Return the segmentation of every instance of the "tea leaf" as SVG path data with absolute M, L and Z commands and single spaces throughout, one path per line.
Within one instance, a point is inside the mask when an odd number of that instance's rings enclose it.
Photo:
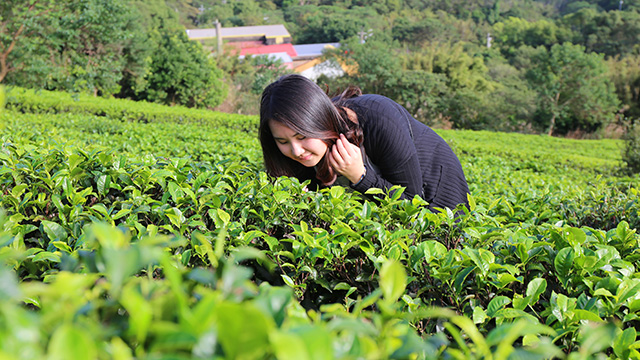
M 50 341 L 48 349 L 48 360 L 80 360 L 97 358 L 98 354 L 96 344 L 90 336 L 90 333 L 81 329 L 75 327 L 69 324 L 63 324 L 53 334 Z
M 554 260 L 554 264 L 556 271 L 561 278 L 566 278 L 566 277 L 572 269 L 575 256 L 574 250 L 570 247 L 567 247 L 560 250 L 557 254 Z
M 293 280 L 288 275 L 282 274 L 281 276 L 287 286 L 292 287 L 290 288 L 295 288 L 295 284 Z
M 131 331 L 135 335 L 138 342 L 143 343 L 147 336 L 152 320 L 153 314 L 152 307 L 140 293 L 137 288 L 137 284 L 129 283 L 123 290 L 120 301 L 129 314 Z
M 212 310 L 216 313 L 219 340 L 225 352 L 226 357 L 231 358 L 257 358 L 264 355 L 267 351 L 269 346 L 269 335 L 274 327 L 273 320 L 269 318 L 251 303 L 239 304 L 227 302 L 223 302 Z
M 631 327 L 619 333 L 614 339 L 613 345 L 613 349 L 616 355 L 620 358 L 625 359 L 629 358 L 629 354 L 631 346 L 636 340 L 637 334 L 635 328 Z
M 475 307 L 473 311 L 473 320 L 475 324 L 480 324 L 484 322 L 486 318 L 488 318 L 487 314 L 486 313 L 483 309 L 479 307 Z
M 62 240 L 62 241 L 66 239 L 68 235 L 67 231 L 60 225 L 56 223 L 49 221 L 44 220 L 41 224 L 45 232 L 50 240 Z
M 537 303 L 540 297 L 545 291 L 547 286 L 547 282 L 543 277 L 534 279 L 527 285 L 526 296 L 530 298 L 529 305 L 532 306 Z
M 285 333 L 280 331 L 277 331 L 270 334 L 269 335 L 270 342 L 278 359 L 289 360 L 309 360 L 311 359 L 303 340 L 294 334 Z
M 382 290 L 385 301 L 391 303 L 397 301 L 404 292 L 407 284 L 407 277 L 403 266 L 401 266 L 397 261 L 386 261 L 380 271 L 380 286 Z
M 487 307 L 487 315 L 490 317 L 494 317 L 497 311 L 502 309 L 507 305 L 511 303 L 511 301 L 508 297 L 504 296 L 497 296 L 490 301 Z
M 591 311 L 580 309 L 574 309 L 572 311 L 574 315 L 574 319 L 577 320 L 587 320 L 595 322 L 605 322 L 597 314 Z
M 97 189 L 99 194 L 104 195 L 109 191 L 111 182 L 111 179 L 109 175 L 104 174 L 100 176 L 99 176 L 97 181 L 96 182 Z

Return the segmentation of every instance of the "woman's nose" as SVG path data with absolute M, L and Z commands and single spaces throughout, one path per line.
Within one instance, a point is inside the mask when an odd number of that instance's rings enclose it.
M 297 157 L 301 156 L 304 152 L 304 149 L 303 149 L 301 144 L 296 142 L 292 142 L 291 145 L 291 151 L 293 156 Z

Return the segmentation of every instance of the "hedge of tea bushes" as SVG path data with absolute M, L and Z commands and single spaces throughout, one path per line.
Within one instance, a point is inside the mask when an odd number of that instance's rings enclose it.
M 633 179 L 597 174 L 586 166 L 547 166 L 562 161 L 556 150 L 544 156 L 544 138 L 535 137 L 536 148 L 509 148 L 514 155 L 505 157 L 494 149 L 465 151 L 465 146 L 488 141 L 482 132 L 474 142 L 472 132 L 441 132 L 459 153 L 470 181 L 471 207 L 455 220 L 453 211 L 430 212 L 421 199 L 400 200 L 378 193 L 356 194 L 339 187 L 310 193 L 296 179 L 269 179 L 263 171 L 255 134 L 240 131 L 230 134 L 223 126 L 207 130 L 200 125 L 124 121 L 106 116 L 71 114 L 26 114 L 13 109 L 1 113 L 0 184 L 3 232 L 0 237 L 1 287 L 0 354 L 10 358 L 50 357 L 123 359 L 190 358 L 371 358 L 635 358 L 638 308 L 638 188 Z M 549 161 L 538 169 L 519 165 L 532 152 Z M 606 146 L 590 154 L 615 164 L 619 155 Z
M 56 114 L 25 114 L 12 110 L 6 110 L 0 117 L 3 125 L 2 138 L 6 145 L 14 143 L 23 143 L 27 146 L 44 143 L 63 147 L 87 149 L 113 150 L 126 156 L 130 154 L 141 155 L 145 154 L 157 157 L 188 157 L 197 161 L 219 161 L 232 158 L 243 158 L 253 163 L 260 162 L 262 155 L 259 144 L 253 133 L 249 134 L 231 127 L 197 124 L 185 124 L 166 122 L 156 122 L 152 123 L 123 121 L 102 116 L 82 115 L 70 113 Z
M 252 117 L 198 109 L 192 109 L 181 106 L 167 106 L 146 102 L 139 102 L 123 99 L 119 99 L 96 97 L 85 94 L 72 94 L 63 92 L 28 89 L 16 87 L 6 87 L 5 92 L 6 107 L 23 113 L 42 114 L 70 114 L 91 115 L 110 118 L 114 120 L 140 122 L 146 123 L 153 122 L 167 122 L 173 124 L 198 124 L 206 126 L 234 128 L 238 131 L 252 131 L 254 123 Z
M 231 334 L 250 333 L 261 355 L 280 357 L 277 338 L 264 337 L 277 329 L 300 341 L 302 349 L 334 344 L 324 357 L 406 358 L 402 352 L 445 357 L 479 357 L 514 351 L 560 356 L 558 350 L 592 352 L 611 351 L 613 345 L 627 349 L 637 310 L 637 234 L 623 222 L 611 231 L 545 224 L 528 228 L 493 217 L 478 203 L 457 223 L 449 212 L 431 213 L 419 199 L 404 201 L 386 197 L 375 203 L 339 188 L 307 193 L 297 181 L 288 179 L 270 180 L 262 173 L 239 164 L 207 166 L 176 160 L 170 163 L 127 161 L 108 153 L 73 154 L 37 147 L 23 157 L 43 166 L 20 176 L 3 172 L 2 184 L 20 178 L 2 200 L 7 212 L 2 260 L 11 267 L 17 294 L 12 305 L 29 316 L 50 327 L 38 340 L 44 353 L 55 354 L 60 344 L 94 344 L 76 351 L 118 351 L 142 358 L 154 358 L 158 353 L 200 357 L 215 354 L 227 357 L 250 348 L 235 336 L 217 340 L 231 326 Z M 310 339 L 287 327 L 290 311 L 316 326 Z M 205 324 L 194 329 L 194 322 L 216 305 L 225 310 L 208 315 Z M 273 308 L 266 313 L 257 303 L 280 303 L 294 309 Z M 608 340 L 597 347 L 580 339 L 587 335 Z M 16 300 L 27 301 L 31 310 L 24 310 Z M 249 320 L 257 317 L 267 324 L 258 326 Z M 586 320 L 602 326 L 584 328 Z M 105 330 L 95 330 L 103 323 L 110 324 Z M 201 350 L 200 342 L 208 344 L 208 350 Z

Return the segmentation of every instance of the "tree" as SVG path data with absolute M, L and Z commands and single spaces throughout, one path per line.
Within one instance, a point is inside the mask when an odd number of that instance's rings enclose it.
M 375 35 L 368 39 L 365 44 L 360 43 L 358 38 L 354 37 L 343 43 L 339 49 L 332 53 L 340 57 L 339 62 L 347 65 L 355 69 L 347 79 L 342 80 L 346 83 L 356 84 L 366 93 L 372 93 L 386 95 L 390 97 L 390 92 L 398 85 L 401 69 L 402 69 L 400 59 L 394 51 L 389 51 L 389 49 L 395 47 L 382 35 L 373 34 Z
M 494 24 L 492 30 L 492 35 L 495 41 L 496 46 L 499 47 L 503 54 L 508 56 L 515 49 L 524 45 L 533 47 L 544 46 L 548 48 L 557 43 L 563 41 L 568 36 L 568 32 L 559 28 L 554 23 L 547 20 L 541 20 L 532 22 L 519 18 L 511 17 L 503 21 Z
M 488 51 L 486 63 L 488 68 L 488 77 L 495 83 L 494 90 L 485 96 L 480 118 L 478 122 L 481 129 L 489 130 L 530 132 L 530 125 L 536 108 L 536 93 L 530 87 L 523 75 L 523 71 L 507 63 L 506 59 L 499 56 L 497 51 Z
M 631 120 L 640 122 L 640 55 L 629 55 L 623 58 L 617 57 L 612 58 L 607 61 L 609 66 L 610 76 L 616 88 L 616 93 L 622 104 L 622 115 Z
M 433 57 L 433 72 L 445 74 L 448 79 L 448 86 L 453 91 L 464 89 L 481 93 L 485 93 L 493 90 L 494 86 L 493 82 L 488 79 L 487 72 L 487 68 L 481 56 L 473 56 L 464 49 L 463 44 L 458 43 L 454 45 L 444 44 L 431 44 L 429 51 Z
M 607 69 L 602 55 L 592 53 L 588 54 L 583 46 L 567 43 L 554 45 L 549 51 L 543 51 L 536 53 L 536 58 L 532 59 L 532 67 L 527 73 L 527 78 L 539 95 L 541 110 L 548 115 L 541 119 L 541 125 L 547 127 L 547 134 L 552 135 L 558 126 L 563 131 L 579 130 L 594 131 L 611 121 L 618 106 L 619 102 L 615 95 L 613 84 L 607 76 Z
M 125 66 L 129 65 L 131 71 L 139 67 L 133 61 L 143 62 L 143 58 L 126 57 L 127 53 L 136 52 L 127 48 L 138 43 L 131 40 L 140 35 L 133 13 L 124 0 L 88 0 L 42 1 L 29 0 L 27 5 L 17 4 L 21 1 L 13 0 L 1 4 L 3 30 L 0 36 L 3 55 L 0 55 L 7 62 L 3 67 L 7 83 L 28 87 L 38 87 L 53 90 L 79 91 L 92 93 L 96 95 L 112 95 L 120 90 L 120 82 Z
M 627 169 L 630 174 L 640 173 L 640 124 L 636 123 L 631 123 L 633 124 L 628 124 L 624 138 L 625 142 L 625 146 L 622 152 L 622 159 L 627 165 Z
M 361 31 L 365 31 L 372 27 L 380 17 L 375 11 L 369 8 L 363 8 L 359 7 L 351 10 L 347 10 L 336 6 L 293 6 L 285 9 L 285 19 L 290 22 L 297 24 L 298 29 L 293 35 L 295 42 L 303 44 L 307 43 L 340 42 L 357 35 Z
M 136 26 L 131 10 L 123 0 L 86 0 L 82 1 L 70 1 L 64 9 L 61 16 L 55 19 L 55 31 L 47 37 L 50 41 L 49 57 L 59 70 L 50 74 L 46 81 L 46 88 L 88 92 L 96 95 L 111 95 L 120 92 L 120 82 L 126 62 L 125 49 L 131 38 L 140 35 L 135 32 L 141 30 Z
M 460 39 L 460 35 L 451 20 L 445 22 L 430 11 L 426 10 L 420 13 L 422 19 L 416 20 L 405 17 L 400 17 L 394 22 L 392 30 L 392 35 L 394 39 L 413 45 L 421 45 L 430 42 L 443 42 L 452 41 L 453 38 Z M 445 20 L 449 20 L 449 16 L 445 15 Z
M 636 11 L 619 11 L 599 12 L 593 9 L 581 9 L 580 11 L 567 15 L 561 19 L 561 24 L 565 27 L 570 28 L 575 34 L 572 40 L 573 43 L 584 45 L 587 51 L 602 53 L 607 56 L 624 55 L 632 53 L 640 49 L 640 13 Z
M 171 105 L 179 104 L 194 107 L 215 107 L 223 101 L 228 90 L 222 80 L 222 71 L 216 67 L 215 63 L 204 51 L 202 47 L 198 42 L 190 41 L 183 30 L 177 31 L 165 28 L 161 28 L 153 33 L 152 37 L 157 45 L 153 53 L 146 77 L 146 87 L 135 95 L 138 100 L 144 100 Z
M 394 100 L 407 108 L 411 114 L 419 120 L 430 123 L 445 107 L 444 102 L 446 90 L 446 77 L 420 69 L 404 69 L 399 54 L 394 51 L 388 51 L 396 42 L 391 42 L 382 35 L 375 35 L 362 44 L 357 37 L 352 38 L 342 44 L 340 48 L 330 52 L 326 55 L 336 59 L 338 63 L 346 65 L 350 70 L 343 78 L 333 79 L 323 78 L 319 79 L 320 85 L 325 86 L 334 93 L 338 93 L 349 85 L 355 85 L 361 88 L 364 93 L 372 93 L 384 95 Z
M 283 75 L 292 72 L 286 67 L 281 59 L 275 59 L 265 55 L 257 56 L 247 56 L 241 60 L 238 56 L 231 55 L 231 56 L 222 57 L 218 66 L 222 69 L 225 74 L 225 80 L 229 89 L 229 94 L 220 106 L 225 111 L 246 114 L 257 114 L 259 110 L 260 100 L 260 96 L 262 92 L 267 85 Z
M 26 42 L 33 36 L 42 31 L 50 13 L 56 9 L 55 5 L 55 1 L 17 0 L 3 0 L 0 4 L 0 82 L 2 82 L 9 73 L 13 71 L 18 71 L 24 69 L 24 64 L 19 58 L 15 56 L 15 50 L 25 50 Z
M 421 70 L 405 70 L 400 73 L 397 85 L 387 95 L 405 107 L 415 118 L 429 125 L 433 125 L 436 119 L 441 118 L 447 107 L 447 101 L 450 97 L 449 90 L 446 85 L 446 77 L 441 74 L 436 74 Z

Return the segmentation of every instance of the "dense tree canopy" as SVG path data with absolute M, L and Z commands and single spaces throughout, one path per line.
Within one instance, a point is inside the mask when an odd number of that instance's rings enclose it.
M 628 56 L 621 58 L 620 57 L 612 58 L 608 60 L 610 75 L 616 89 L 616 93 L 623 104 L 621 111 L 621 115 L 633 121 L 640 119 L 640 54 L 638 55 Z
M 193 107 L 198 106 L 209 106 L 213 107 L 221 103 L 226 95 L 226 88 L 220 79 L 222 75 L 211 58 L 205 56 L 201 44 L 188 40 L 186 33 L 181 31 L 177 32 L 162 28 L 152 34 L 152 38 L 157 41 L 158 46 L 152 55 L 146 78 L 147 86 L 136 94 L 138 98 L 150 101 L 172 105 L 177 104 L 182 104 Z
M 549 51 L 544 50 L 537 53 L 533 60 L 533 65 L 526 75 L 541 96 L 539 100 L 541 105 L 540 110 L 544 114 L 540 121 L 543 126 L 547 126 L 549 136 L 559 127 L 564 131 L 579 130 L 592 131 L 609 122 L 618 108 L 618 100 L 615 96 L 612 82 L 606 76 L 607 69 L 601 55 L 584 52 L 584 47 L 567 43 L 554 45 Z
M 403 104 L 418 118 L 430 124 L 438 123 L 463 128 L 526 131 L 549 131 L 559 134 L 571 131 L 598 132 L 617 119 L 617 123 L 632 122 L 639 117 L 636 74 L 632 69 L 640 53 L 640 0 L 424 0 L 113 0 L 5 0 L 0 5 L 0 81 L 7 84 L 85 92 L 101 95 L 197 106 L 214 107 L 224 101 L 224 110 L 254 113 L 260 90 L 269 82 L 287 70 L 279 64 L 259 57 L 240 62 L 232 52 L 213 62 L 198 44 L 186 41 L 184 28 L 210 28 L 217 21 L 226 27 L 283 23 L 292 35 L 294 43 L 342 42 L 341 52 L 327 54 L 356 69 L 337 79 L 322 78 L 321 82 L 334 89 L 356 84 L 368 92 L 381 93 Z M 565 63 L 563 57 L 573 58 L 574 64 Z M 577 74 L 572 80 L 568 75 L 569 70 Z
M 209 59 L 199 44 L 188 41 L 183 29 L 172 16 L 171 12 L 158 12 L 146 17 L 138 12 L 138 8 L 123 0 L 106 0 L 26 1 L 11 0 L 0 5 L 1 26 L 3 30 L 0 37 L 0 81 L 21 86 L 89 93 L 105 96 L 118 95 L 137 99 L 192 106 L 213 107 L 222 102 L 227 91 L 221 80 L 222 74 Z M 158 35 L 159 24 L 174 24 L 161 27 L 164 35 Z
M 54 1 L 31 1 L 27 2 L 20 0 L 7 0 L 0 3 L 0 83 L 11 72 L 23 70 L 25 65 L 24 62 L 15 61 L 16 58 L 20 58 L 22 54 L 28 53 L 31 46 L 27 45 L 36 41 L 34 34 L 47 28 L 48 20 L 56 9 Z
M 633 63 L 632 57 L 640 53 L 640 1 L 589 0 L 583 1 L 562 0 L 424 1 L 402 0 L 371 1 L 363 0 L 298 0 L 262 1 L 232 0 L 221 2 L 210 0 L 186 1 L 199 14 L 192 19 L 182 18 L 187 26 L 209 27 L 215 18 L 227 26 L 285 23 L 296 43 L 342 42 L 342 50 L 331 55 L 356 69 L 340 79 L 322 79 L 332 90 L 355 83 L 365 91 L 382 93 L 406 105 L 415 116 L 428 123 L 444 121 L 461 128 L 531 131 L 552 131 L 559 134 L 577 130 L 588 132 L 601 130 L 617 116 L 621 119 L 636 117 L 633 73 L 621 70 L 621 64 Z M 592 54 L 618 59 L 617 73 L 605 72 L 603 58 Z M 562 63 L 562 56 L 574 56 L 575 64 Z M 574 71 L 574 79 L 564 73 Z M 264 15 L 261 19 L 255 15 L 260 11 Z M 619 107 L 615 97 L 623 101 Z

